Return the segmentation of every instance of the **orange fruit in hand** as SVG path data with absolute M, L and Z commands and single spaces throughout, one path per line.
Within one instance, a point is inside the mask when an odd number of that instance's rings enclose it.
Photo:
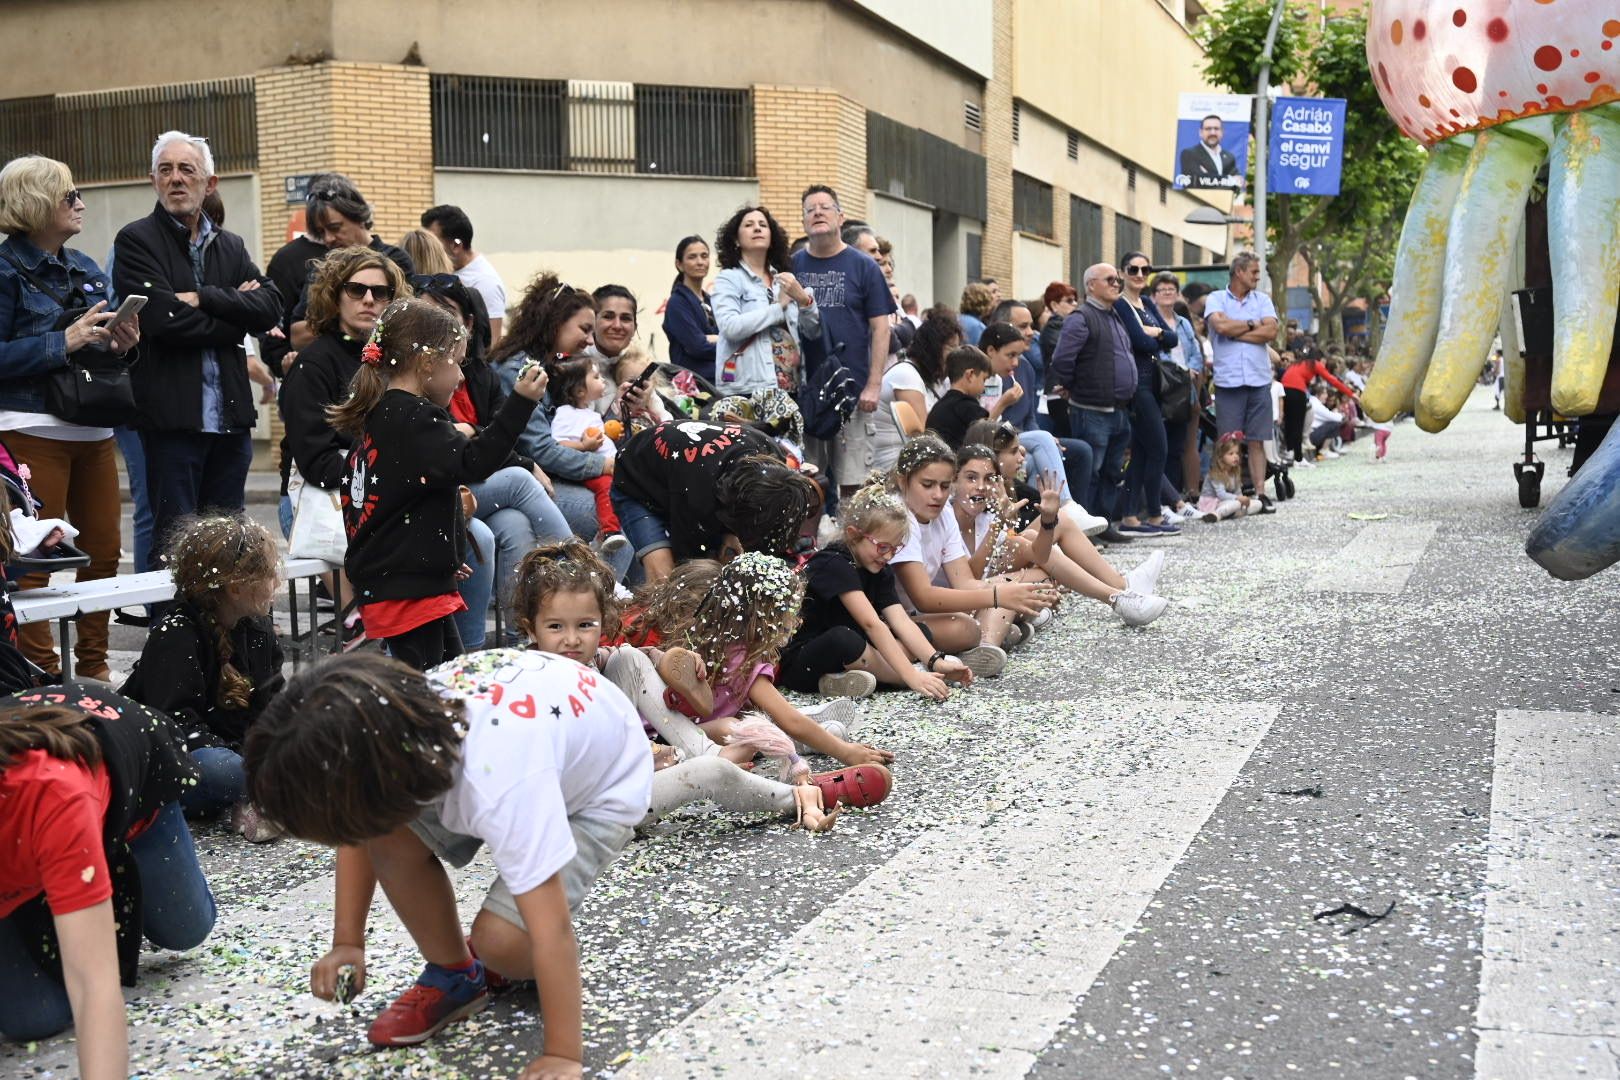
M 607 437 L 612 440 L 617 440 L 623 435 L 623 425 L 618 419 L 605 421 L 604 427 Z M 587 431 L 587 435 L 597 434 L 597 429 L 594 428 Z

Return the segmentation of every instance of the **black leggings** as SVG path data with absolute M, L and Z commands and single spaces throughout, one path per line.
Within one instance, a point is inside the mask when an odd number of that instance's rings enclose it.
M 1303 456 L 1303 440 L 1306 418 L 1309 412 L 1308 397 L 1305 391 L 1292 388 L 1284 388 L 1283 417 L 1285 445 L 1295 461 L 1301 460 Z
M 860 633 L 848 627 L 839 626 L 802 642 L 794 643 L 781 657 L 778 679 L 779 685 L 798 692 L 817 693 L 819 680 L 823 675 L 842 673 L 863 654 L 868 645 L 867 639 Z
M 462 652 L 462 645 L 452 616 L 445 615 L 400 635 L 383 639 L 390 655 L 416 669 L 422 671 L 460 656 Z

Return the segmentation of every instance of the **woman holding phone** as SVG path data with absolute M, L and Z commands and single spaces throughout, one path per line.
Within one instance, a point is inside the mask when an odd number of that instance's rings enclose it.
M 65 245 L 83 228 L 84 204 L 66 164 L 32 154 L 14 159 L 0 170 L 0 231 L 7 235 L 0 247 L 0 438 L 20 466 L 27 466 L 27 484 L 44 517 L 65 518 L 79 531 L 74 543 L 91 557 L 89 564 L 78 569 L 79 582 L 107 578 L 116 574 L 120 551 L 120 493 L 112 429 L 75 423 L 49 412 L 46 393 L 52 374 L 99 352 L 105 358 L 125 357 L 139 344 L 139 320 L 117 319 L 110 307 L 110 280 L 90 257 Z M 114 679 L 107 665 L 108 612 L 81 616 L 75 649 L 77 676 L 106 681 Z M 19 628 L 20 646 L 29 660 L 54 675 L 62 669 L 47 622 Z M 22 589 L 41 587 L 49 573 L 36 572 L 22 578 Z

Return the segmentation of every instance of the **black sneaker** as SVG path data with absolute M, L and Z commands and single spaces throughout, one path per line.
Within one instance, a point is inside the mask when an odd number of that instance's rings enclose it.
M 1134 538 L 1123 533 L 1111 523 L 1108 528 L 1094 538 L 1098 541 L 1110 544 L 1127 544 Z
M 1259 496 L 1260 504 L 1259 514 L 1271 514 L 1276 513 L 1275 505 L 1271 499 L 1263 494 Z

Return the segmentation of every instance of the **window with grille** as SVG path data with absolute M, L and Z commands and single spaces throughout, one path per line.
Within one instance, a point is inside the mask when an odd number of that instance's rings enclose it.
M 1052 234 L 1053 206 L 1053 186 L 1015 171 L 1013 175 L 1013 227 L 1015 231 L 1024 232 L 1050 238 Z
M 1172 235 L 1162 230 L 1154 229 L 1152 233 L 1152 247 L 1151 258 L 1156 267 L 1171 266 L 1175 260 L 1175 240 Z
M 1012 140 L 1014 144 L 1019 143 L 1021 135 L 1021 103 L 1014 100 L 1012 108 Z
M 68 163 L 77 182 L 109 182 L 145 179 L 149 174 L 154 137 L 167 130 L 182 130 L 208 138 L 218 175 L 252 171 L 258 168 L 255 79 L 243 77 L 122 90 L 40 96 L 0 101 L 0 162 L 27 154 L 39 154 Z
M 982 111 L 979 105 L 970 101 L 964 101 L 963 107 L 964 127 L 977 132 L 982 131 Z
M 1158 183 L 1159 205 L 1167 205 L 1168 200 L 1169 184 L 1161 179 Z
M 1076 283 L 1085 269 L 1103 261 L 1103 214 L 1101 205 L 1071 195 L 1070 226 L 1070 241 L 1071 273 Z
M 1136 190 L 1137 182 L 1137 170 L 1134 164 L 1127 164 L 1124 166 L 1126 174 L 1127 190 L 1133 192 Z
M 434 74 L 431 81 L 434 164 L 441 167 L 507 170 L 532 170 L 746 177 L 755 175 L 752 97 L 748 90 L 637 84 Z
M 1067 135 L 1067 156 L 1071 161 L 1079 161 L 1080 138 L 1078 133 L 1074 131 L 1069 131 Z
M 1115 263 L 1123 261 L 1125 255 L 1130 252 L 1140 250 L 1142 243 L 1142 223 L 1124 215 L 1116 215 L 1115 222 Z

